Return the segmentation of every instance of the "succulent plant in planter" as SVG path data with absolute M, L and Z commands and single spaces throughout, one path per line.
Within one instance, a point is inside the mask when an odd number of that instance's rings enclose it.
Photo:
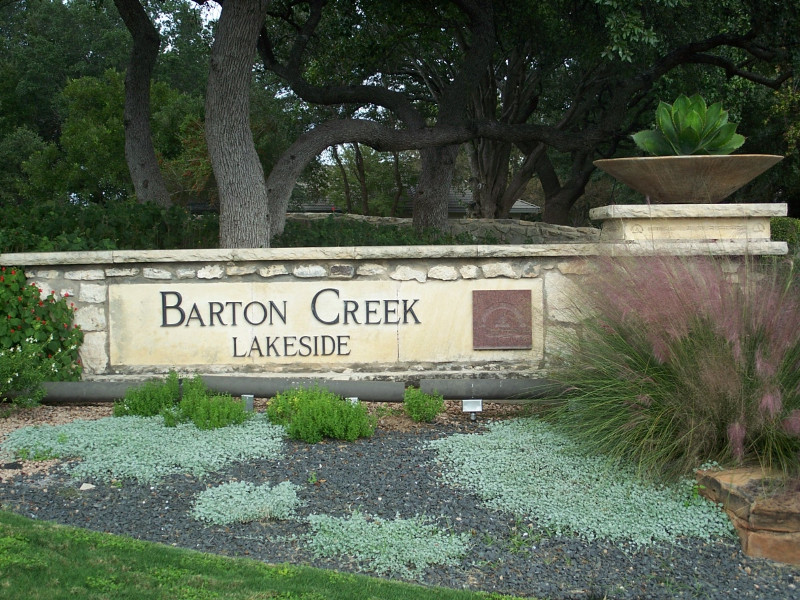
M 697 93 L 690 98 L 681 94 L 672 105 L 660 101 L 655 113 L 657 129 L 641 131 L 632 136 L 634 141 L 639 148 L 652 155 L 660 156 L 671 155 L 690 155 L 703 154 L 722 155 L 729 154 L 743 145 L 745 138 L 736 132 L 737 124 L 729 122 L 727 112 L 719 101 L 707 107 L 706 101 Z
M 742 146 L 746 138 L 736 132 L 737 124 L 728 122 L 728 114 L 719 102 L 708 105 L 700 95 L 689 97 L 681 94 L 672 105 L 661 101 L 656 110 L 656 129 L 637 132 L 632 137 L 637 146 L 653 156 L 595 160 L 594 165 L 610 174 L 630 187 L 644 194 L 649 203 L 718 203 L 780 160 L 782 156 L 754 154 L 731 155 L 733 151 Z

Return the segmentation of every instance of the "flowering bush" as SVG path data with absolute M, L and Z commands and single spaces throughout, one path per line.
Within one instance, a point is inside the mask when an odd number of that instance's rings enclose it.
M 40 345 L 33 343 L 28 343 L 8 349 L 0 349 L 0 401 L 6 400 L 10 395 L 15 404 L 23 406 L 33 406 L 40 402 L 44 394 L 44 388 L 40 385 L 44 379 L 44 375 L 40 365 Z
M 28 283 L 22 269 L 11 267 L 0 267 L 0 304 L 5 307 L 5 315 L 0 320 L 0 352 L 4 352 L 3 363 L 7 366 L 10 360 L 19 363 L 13 373 L 26 373 L 39 372 L 42 381 L 66 381 L 80 379 L 81 369 L 78 353 L 84 335 L 79 327 L 73 324 L 74 308 L 66 297 L 57 301 L 52 292 L 42 299 L 42 290 L 35 285 Z M 20 379 L 10 383 L 7 377 L 2 383 L 6 391 L 27 389 L 29 378 L 19 375 Z
M 786 274 L 776 263 L 746 263 L 734 273 L 715 260 L 657 257 L 602 261 L 599 268 L 583 282 L 584 299 L 594 311 L 582 340 L 573 340 L 568 365 L 555 376 L 571 390 L 568 402 L 557 411 L 558 422 L 595 451 L 635 461 L 642 473 L 678 477 L 705 462 L 756 463 L 788 473 L 797 473 L 800 441 L 800 300 L 793 273 Z

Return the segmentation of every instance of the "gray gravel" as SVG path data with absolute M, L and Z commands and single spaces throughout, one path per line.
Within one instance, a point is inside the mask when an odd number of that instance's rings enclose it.
M 71 479 L 59 469 L 49 474 L 19 478 L 0 484 L 0 507 L 35 518 L 230 556 L 246 556 L 271 563 L 292 562 L 325 568 L 370 573 L 368 565 L 359 565 L 345 557 L 318 560 L 298 541 L 309 527 L 301 522 L 261 522 L 207 527 L 189 515 L 194 496 L 208 486 L 238 480 L 275 485 L 288 479 L 302 488 L 297 494 L 306 504 L 298 512 L 301 517 L 312 513 L 348 516 L 355 510 L 389 519 L 425 514 L 441 526 L 471 533 L 472 547 L 460 566 L 428 569 L 423 584 L 556 599 L 579 598 L 733 598 L 800 599 L 800 569 L 744 556 L 733 540 L 706 542 L 683 539 L 679 545 L 653 547 L 630 554 L 607 542 L 587 542 L 567 537 L 543 537 L 536 534 L 535 524 L 517 520 L 512 514 L 486 510 L 472 494 L 443 483 L 433 451 L 422 447 L 425 441 L 460 431 L 455 427 L 432 426 L 413 433 L 377 431 L 373 438 L 350 443 L 331 441 L 313 445 L 287 440 L 283 459 L 234 464 L 203 479 L 182 475 L 169 477 L 154 487 L 125 482 L 122 487 Z M 79 491 L 82 483 L 96 484 L 93 490 Z

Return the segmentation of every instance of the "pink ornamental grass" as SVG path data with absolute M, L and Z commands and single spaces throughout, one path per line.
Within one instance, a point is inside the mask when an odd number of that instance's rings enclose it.
M 564 382 L 577 388 L 580 402 L 571 404 L 564 421 L 596 441 L 596 450 L 631 458 L 656 470 L 662 465 L 689 470 L 708 460 L 757 461 L 787 471 L 798 471 L 800 435 L 800 295 L 776 265 L 744 261 L 740 263 L 699 257 L 683 258 L 666 256 L 622 259 L 598 258 L 596 271 L 583 281 L 581 303 L 588 302 L 595 316 L 587 321 L 588 334 L 575 349 L 574 359 Z M 641 397 L 653 398 L 651 402 L 641 403 Z

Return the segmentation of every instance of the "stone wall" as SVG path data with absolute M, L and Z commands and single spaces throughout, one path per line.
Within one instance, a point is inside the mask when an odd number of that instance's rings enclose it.
M 574 302 L 581 278 L 596 255 L 729 255 L 786 253 L 771 242 L 740 241 L 662 242 L 643 241 L 562 243 L 532 245 L 385 247 L 80 252 L 0 254 L 0 264 L 23 266 L 30 281 L 59 298 L 69 296 L 78 308 L 74 319 L 86 334 L 81 352 L 85 380 L 120 379 L 175 369 L 185 373 L 312 376 L 329 378 L 414 380 L 423 377 L 537 377 L 545 374 L 548 365 L 558 356 L 563 336 L 573 335 L 580 320 Z
M 453 235 L 470 235 L 478 244 L 487 241 L 499 244 L 538 244 L 595 242 L 600 240 L 600 229 L 589 227 L 573 227 L 514 219 L 490 219 L 464 218 L 448 220 L 449 232 Z M 336 216 L 338 217 L 380 225 L 390 225 L 396 227 L 412 227 L 412 219 L 355 215 Z M 290 213 L 286 220 L 306 222 L 329 218 L 331 215 L 327 213 Z

